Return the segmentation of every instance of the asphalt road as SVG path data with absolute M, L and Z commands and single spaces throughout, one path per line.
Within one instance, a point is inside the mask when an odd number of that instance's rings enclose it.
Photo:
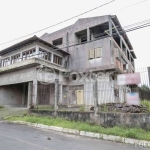
M 0 150 L 121 150 L 134 150 L 132 149 L 138 150 L 147 149 L 145 148 L 140 148 L 137 146 L 131 145 L 119 143 L 112 142 L 103 140 L 88 138 L 73 135 L 67 134 L 46 130 L 37 129 L 32 127 L 29 127 L 25 125 L 14 124 L 12 123 L 0 122 Z

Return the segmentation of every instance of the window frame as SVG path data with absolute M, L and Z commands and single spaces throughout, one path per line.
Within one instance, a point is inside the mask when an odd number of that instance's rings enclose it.
M 38 58 L 51 62 L 52 58 L 50 57 L 52 57 L 52 53 L 40 47 L 39 48 Z M 40 53 L 40 51 L 41 51 L 41 52 Z
M 62 66 L 63 61 L 63 57 L 60 56 L 56 54 L 53 54 L 53 63 L 58 65 Z M 54 59 L 55 56 L 59 58 L 61 58 L 61 64 L 57 63 L 54 62 L 55 57 Z M 58 61 L 58 60 L 57 59 L 57 61 Z

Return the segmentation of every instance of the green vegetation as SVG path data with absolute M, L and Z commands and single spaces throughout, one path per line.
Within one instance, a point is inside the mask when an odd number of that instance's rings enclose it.
M 0 109 L 4 107 L 0 105 Z
M 54 106 L 48 105 L 38 105 L 34 107 L 34 109 L 43 110 L 50 110 L 48 111 L 53 110 L 54 110 Z
M 80 106 L 79 109 L 80 112 L 84 112 L 85 110 L 85 106 Z
M 150 101 L 146 100 L 142 100 L 141 103 L 142 105 L 146 106 L 148 111 L 150 112 Z
M 142 85 L 141 88 L 142 89 L 145 91 L 149 91 L 150 93 L 150 88 L 147 86 L 146 85 Z
M 66 119 L 56 118 L 45 117 L 33 116 L 26 116 L 22 117 L 12 117 L 8 119 L 11 121 L 17 120 L 24 121 L 33 123 L 37 123 L 52 126 L 57 126 L 67 128 L 80 130 L 89 132 L 102 133 L 100 134 L 114 135 L 124 137 L 133 138 L 143 140 L 149 140 L 150 142 L 150 131 L 146 131 L 142 129 L 138 128 L 134 128 L 120 127 L 114 127 L 110 128 L 110 127 L 105 128 L 101 126 L 96 125 L 88 123 L 79 122 L 64 120 Z

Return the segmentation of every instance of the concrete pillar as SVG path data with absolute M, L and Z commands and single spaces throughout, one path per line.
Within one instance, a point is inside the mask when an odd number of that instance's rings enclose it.
M 97 75 L 94 75 L 93 79 L 94 79 L 93 86 L 93 90 L 94 104 L 94 114 L 97 115 L 98 109 L 98 86 Z
M 91 35 L 91 40 L 94 40 L 94 34 L 92 30 L 90 31 Z
M 40 57 L 38 56 L 39 52 L 39 46 L 36 46 L 35 52 L 36 50 L 35 55 L 34 57 L 38 57 L 36 58 Z
M 19 62 L 21 62 L 23 58 L 22 51 L 20 54 Z
M 30 108 L 32 104 L 32 90 L 33 86 L 32 88 L 32 82 L 28 82 L 28 95 L 27 108 Z
M 26 83 L 23 83 L 23 88 L 22 101 L 22 106 L 26 105 L 25 104 L 25 93 Z
M 112 24 L 111 17 L 109 17 L 109 33 L 112 37 Z
M 54 106 L 55 116 L 57 116 L 58 105 L 59 95 L 59 80 L 57 79 L 55 79 L 55 101 Z
M 87 28 L 87 41 L 90 41 L 90 30 L 91 29 Z
M 114 58 L 115 60 L 114 56 L 114 52 L 112 51 L 114 51 L 113 47 L 114 49 L 112 40 L 110 40 L 110 46 L 111 60 L 111 64 L 114 64 L 115 62 Z M 109 17 L 109 23 L 108 21 L 109 29 L 109 34 L 112 38 L 112 23 L 110 15 Z
M 66 36 L 66 42 L 67 52 L 69 52 L 69 33 L 67 31 Z
M 38 104 L 37 101 L 37 94 L 38 82 L 39 81 L 35 80 L 33 82 L 33 104 L 34 106 Z
M 53 59 L 54 55 L 53 57 L 54 54 L 52 52 L 51 57 L 51 63 L 53 63 Z
M 126 57 L 128 58 L 127 52 L 127 48 L 125 49 Z
M 123 50 L 122 43 L 122 39 L 120 37 L 120 46 L 121 50 Z
M 62 88 L 62 84 L 60 84 L 59 87 L 59 92 L 60 90 L 59 96 L 60 94 L 59 101 L 61 105 L 62 103 L 62 91 L 63 93 Z

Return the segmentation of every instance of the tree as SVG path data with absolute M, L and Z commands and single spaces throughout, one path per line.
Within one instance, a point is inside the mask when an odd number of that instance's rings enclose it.
M 142 89 L 145 91 L 150 91 L 150 88 L 148 86 L 144 85 L 142 85 L 141 88 Z

